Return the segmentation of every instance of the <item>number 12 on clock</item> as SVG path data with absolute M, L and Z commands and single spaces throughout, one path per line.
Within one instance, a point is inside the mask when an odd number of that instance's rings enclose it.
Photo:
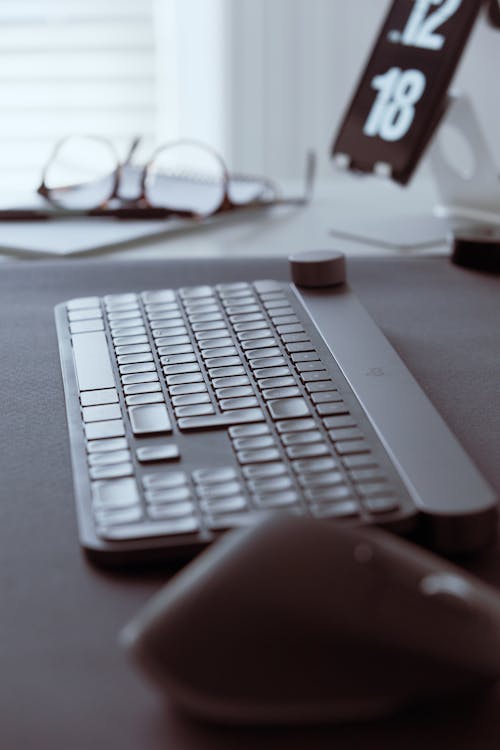
M 445 42 L 444 34 L 436 33 L 438 28 L 451 18 L 459 9 L 463 0 L 414 0 L 414 6 L 407 23 L 401 34 L 397 31 L 389 32 L 389 40 L 395 42 L 399 41 L 404 45 L 418 47 L 418 48 L 438 51 L 442 49 Z

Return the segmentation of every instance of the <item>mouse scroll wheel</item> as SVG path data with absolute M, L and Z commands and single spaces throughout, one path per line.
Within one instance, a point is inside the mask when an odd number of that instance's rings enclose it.
M 441 599 L 444 602 L 448 602 L 453 606 L 457 607 L 462 611 L 472 611 L 473 603 L 473 588 L 465 578 L 453 573 L 434 573 L 428 575 L 421 579 L 419 587 L 422 594 L 429 597 Z

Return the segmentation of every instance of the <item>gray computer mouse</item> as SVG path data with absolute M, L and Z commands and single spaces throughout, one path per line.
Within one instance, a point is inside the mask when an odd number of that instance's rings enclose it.
M 281 515 L 245 531 L 231 532 L 184 568 L 123 631 L 122 640 L 145 672 L 180 707 L 198 717 L 225 723 L 286 723 L 368 719 L 386 714 L 415 701 L 455 695 L 493 685 L 500 673 L 500 596 L 492 589 L 452 565 L 387 532 L 372 529 L 350 530 L 340 524 Z

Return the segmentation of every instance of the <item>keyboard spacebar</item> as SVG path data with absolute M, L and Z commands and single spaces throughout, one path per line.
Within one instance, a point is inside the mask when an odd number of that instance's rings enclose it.
M 108 350 L 106 335 L 102 332 L 90 332 L 72 335 L 72 340 L 75 368 L 80 391 L 104 389 L 114 387 L 115 383 L 112 367 Z
M 198 430 L 224 428 L 234 425 L 264 421 L 265 417 L 261 409 L 257 408 L 252 408 L 248 409 L 241 409 L 226 411 L 225 414 L 194 417 L 187 417 L 178 419 L 178 427 L 182 430 Z

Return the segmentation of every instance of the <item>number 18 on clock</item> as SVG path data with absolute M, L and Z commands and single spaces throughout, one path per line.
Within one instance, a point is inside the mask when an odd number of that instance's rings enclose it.
M 447 90 L 481 7 L 481 0 L 394 0 L 333 145 L 332 154 L 338 163 L 360 172 L 384 172 L 403 185 L 409 180 L 446 107 Z

